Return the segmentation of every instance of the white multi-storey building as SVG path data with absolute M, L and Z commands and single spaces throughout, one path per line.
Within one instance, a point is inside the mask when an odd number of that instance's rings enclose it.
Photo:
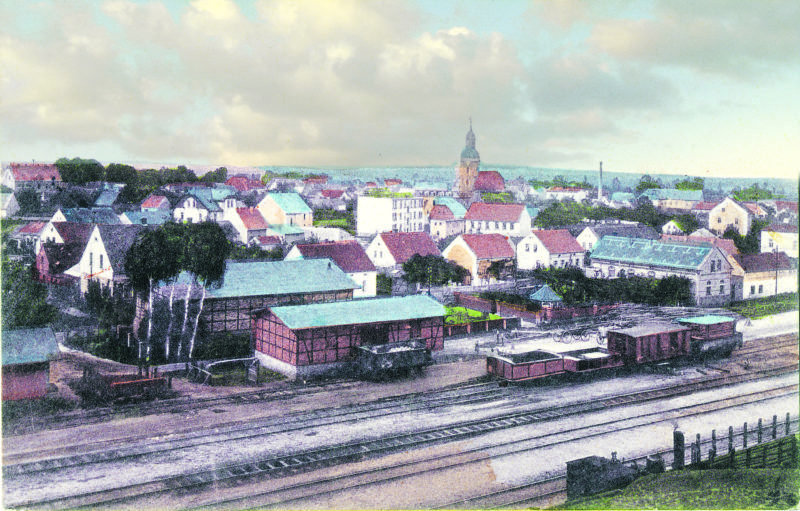
M 372 235 L 383 232 L 422 232 L 426 230 L 427 218 L 423 211 L 424 199 L 419 197 L 377 197 L 359 196 L 357 201 L 356 222 L 356 229 L 359 236 Z

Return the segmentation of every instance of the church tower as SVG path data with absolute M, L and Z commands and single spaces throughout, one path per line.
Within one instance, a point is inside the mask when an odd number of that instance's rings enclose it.
M 469 199 L 472 197 L 480 163 L 480 157 L 475 145 L 475 136 L 472 129 L 472 122 L 470 117 L 469 130 L 466 135 L 466 143 L 464 148 L 461 153 L 461 157 L 459 166 L 456 171 L 456 190 L 460 198 L 465 199 Z

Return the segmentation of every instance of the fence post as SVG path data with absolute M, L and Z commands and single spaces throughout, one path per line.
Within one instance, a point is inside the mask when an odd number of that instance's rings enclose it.
M 785 434 L 787 437 L 790 433 L 790 413 L 788 412 L 786 413 L 785 426 Z
M 734 469 L 736 468 L 735 455 L 735 448 L 731 447 L 728 452 L 729 458 L 729 468 Z
M 777 437 L 777 415 L 773 415 L 772 428 L 772 438 L 774 441 Z
M 758 419 L 757 439 L 757 443 L 760 444 L 762 443 L 762 417 Z
M 748 426 L 747 422 L 745 422 L 743 428 L 743 448 L 746 449 L 748 445 L 747 439 L 748 433 Z
M 728 452 L 729 452 L 733 451 L 734 447 L 734 431 L 733 426 L 729 426 L 728 435 Z
M 716 430 L 714 429 L 712 429 L 711 437 L 712 439 L 712 443 L 711 448 L 715 453 L 716 451 Z
M 685 446 L 684 435 L 681 431 L 675 430 L 673 434 L 674 447 L 673 448 L 673 470 L 679 470 L 684 468 L 685 460 Z

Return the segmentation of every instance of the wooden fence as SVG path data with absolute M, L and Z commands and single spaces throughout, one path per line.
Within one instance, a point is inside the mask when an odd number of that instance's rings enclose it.
M 519 328 L 521 319 L 514 317 L 491 320 L 481 320 L 467 323 L 444 326 L 444 337 L 451 337 L 459 335 L 464 335 L 477 332 L 486 332 L 501 329 L 506 330 L 510 328 Z
M 554 321 L 565 321 L 580 317 L 601 315 L 617 307 L 619 304 L 597 304 L 585 306 L 552 307 L 544 307 L 537 311 L 527 310 L 526 306 L 513 304 L 480 298 L 476 296 L 455 292 L 454 298 L 457 305 L 484 312 L 515 317 L 537 324 Z

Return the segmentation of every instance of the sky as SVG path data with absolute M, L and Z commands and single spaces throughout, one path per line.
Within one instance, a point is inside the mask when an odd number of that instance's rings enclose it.
M 203 165 L 276 165 L 321 167 L 450 165 L 457 162 L 471 118 L 483 169 L 495 164 L 594 170 L 602 159 L 604 170 L 740 177 L 797 177 L 800 169 L 800 3 L 795 0 L 580 1 L 576 0 L 329 0 L 61 1 L 3 0 L 0 8 L 0 161 L 53 161 L 61 156 L 95 158 L 104 162 L 164 162 Z

